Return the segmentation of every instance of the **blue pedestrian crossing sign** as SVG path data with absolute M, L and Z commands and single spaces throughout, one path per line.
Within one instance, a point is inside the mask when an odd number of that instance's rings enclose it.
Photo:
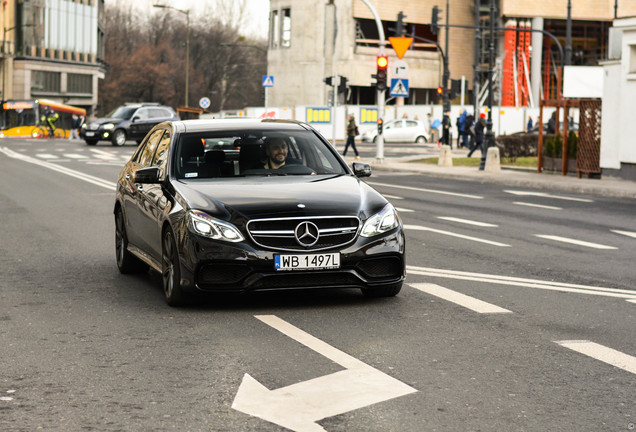
M 408 97 L 409 93 L 409 80 L 405 78 L 391 78 L 390 96 L 395 97 Z
M 265 87 L 273 87 L 274 85 L 274 76 L 264 75 L 262 78 L 262 86 Z

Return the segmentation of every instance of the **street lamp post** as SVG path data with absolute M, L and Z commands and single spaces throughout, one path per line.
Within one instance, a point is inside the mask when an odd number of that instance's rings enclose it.
M 152 7 L 158 8 L 171 9 L 181 13 L 186 16 L 186 59 L 185 82 L 185 106 L 188 107 L 189 77 L 189 62 L 190 54 L 189 56 L 190 46 L 190 21 L 189 17 L 190 11 L 186 10 L 179 9 L 172 6 L 160 4 L 156 4 Z

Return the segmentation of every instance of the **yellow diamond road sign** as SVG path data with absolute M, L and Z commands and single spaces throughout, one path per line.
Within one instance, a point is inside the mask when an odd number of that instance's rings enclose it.
M 404 55 L 410 46 L 413 41 L 413 38 L 399 37 L 389 37 L 389 40 L 399 59 L 402 59 Z

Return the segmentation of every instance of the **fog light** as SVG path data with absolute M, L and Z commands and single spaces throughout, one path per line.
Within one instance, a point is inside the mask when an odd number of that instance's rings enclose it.
M 103 135 L 104 138 L 108 138 L 109 134 L 108 132 L 105 132 Z

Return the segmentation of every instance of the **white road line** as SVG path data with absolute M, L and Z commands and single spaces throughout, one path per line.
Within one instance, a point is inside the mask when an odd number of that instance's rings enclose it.
M 93 184 L 107 189 L 114 190 L 116 189 L 116 183 L 110 182 L 91 175 L 87 174 L 45 161 L 41 161 L 35 158 L 20 154 L 5 147 L 0 147 L 0 152 L 1 152 L 12 158 L 21 160 L 25 162 L 35 164 L 52 170 Z
M 609 230 L 612 232 L 630 237 L 635 238 L 636 238 L 636 232 L 625 231 L 617 230 Z
M 556 195 L 554 195 L 542 192 L 521 191 L 509 190 L 504 190 L 504 192 L 515 195 L 522 196 L 535 196 L 548 198 L 565 200 L 583 202 L 593 202 L 593 200 L 581 198 Z
M 621 369 L 636 375 L 636 357 L 625 354 L 621 352 L 587 340 L 573 340 L 571 341 L 555 341 L 557 344 L 590 357 Z
M 421 291 L 467 308 L 481 314 L 504 313 L 512 313 L 511 311 L 463 294 L 443 287 L 435 284 L 427 283 L 415 283 L 413 284 L 408 284 L 412 287 Z
M 386 194 L 383 194 L 384 197 L 389 199 L 393 199 L 400 200 L 404 199 L 403 197 Z
M 533 207 L 545 209 L 554 210 L 562 210 L 562 208 L 561 207 L 542 205 L 532 203 L 518 202 L 513 202 L 513 204 L 518 205 Z
M 612 250 L 619 249 L 615 247 L 599 244 L 568 238 L 558 236 L 550 235 L 535 234 L 536 237 L 557 241 L 565 243 L 573 244 L 586 247 L 598 249 Z
M 435 229 L 427 227 L 415 225 L 404 225 L 405 229 L 434 232 L 439 234 L 451 236 L 464 239 L 478 242 L 492 245 L 502 247 L 510 247 L 510 245 L 488 240 L 483 239 L 475 237 L 468 236 L 447 231 Z
M 400 208 L 396 207 L 396 210 L 399 212 L 403 213 L 407 213 L 414 212 L 414 210 L 404 208 Z
M 453 217 L 438 216 L 437 218 L 440 219 L 455 222 L 467 224 L 476 226 L 485 227 L 498 227 L 498 225 L 470 220 L 469 220 Z
M 407 265 L 407 273 L 410 274 L 453 279 L 464 280 L 504 285 L 525 287 L 539 289 L 554 291 L 622 298 L 628 301 L 636 301 L 636 291 L 605 287 L 599 287 L 550 281 L 487 274 L 430 268 L 413 266 Z
M 59 159 L 59 156 L 48 153 L 40 153 L 35 155 L 36 157 L 44 159 Z
M 369 184 L 375 186 L 387 187 L 391 187 L 401 189 L 410 190 L 429 193 L 446 195 L 465 198 L 474 199 L 483 199 L 482 196 L 467 194 L 463 194 L 443 191 L 423 188 L 419 188 L 406 186 L 387 184 L 380 183 L 374 182 L 366 182 Z
M 79 154 L 70 153 L 65 153 L 64 156 L 73 159 L 88 159 L 88 156 Z
M 114 153 L 98 149 L 90 149 L 89 151 L 94 154 L 94 156 L 100 159 L 109 160 L 114 160 L 118 159 L 122 156 Z

